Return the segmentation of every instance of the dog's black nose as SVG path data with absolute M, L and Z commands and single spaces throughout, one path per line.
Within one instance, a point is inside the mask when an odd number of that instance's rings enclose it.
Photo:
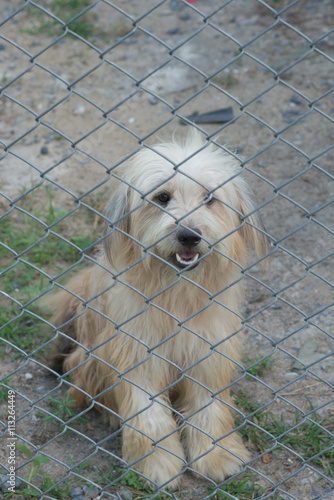
M 191 247 L 198 245 L 201 240 L 201 234 L 202 234 L 200 230 L 196 228 L 182 228 L 177 234 L 177 238 L 179 242 L 180 243 L 184 246 Z

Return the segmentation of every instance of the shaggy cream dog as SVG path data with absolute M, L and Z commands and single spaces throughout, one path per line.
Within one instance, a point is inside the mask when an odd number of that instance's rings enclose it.
M 184 140 L 143 148 L 118 171 L 119 184 L 107 208 L 106 215 L 109 222 L 103 247 L 95 265 L 77 275 L 53 301 L 58 313 L 55 320 L 58 338 L 57 367 L 70 375 L 73 382 L 72 394 L 79 405 L 94 403 L 96 408 L 106 410 L 112 423 L 120 422 L 123 430 L 123 459 L 140 473 L 145 480 L 164 487 L 176 487 L 183 471 L 187 469 L 217 481 L 238 472 L 249 456 L 241 440 L 233 430 L 232 405 L 229 392 L 233 367 L 238 365 L 238 346 L 237 333 L 242 325 L 239 311 L 241 270 L 246 263 L 252 246 L 259 257 L 265 254 L 266 242 L 261 225 L 252 213 L 253 209 L 245 183 L 239 175 L 240 165 L 234 157 L 201 139 L 198 133 L 191 132 Z

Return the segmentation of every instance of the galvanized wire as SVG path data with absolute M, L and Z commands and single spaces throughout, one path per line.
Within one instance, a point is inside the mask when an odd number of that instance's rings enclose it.
M 248 463 L 242 464 L 242 471 L 251 472 L 263 489 L 257 488 L 249 498 L 317 499 L 334 498 L 333 457 L 329 473 L 323 466 L 325 453 L 334 455 L 333 427 L 328 416 L 333 416 L 333 356 L 334 352 L 333 311 L 333 218 L 327 215 L 334 205 L 332 164 L 333 134 L 324 133 L 334 125 L 333 79 L 325 84 L 331 88 L 324 90 L 315 84 L 316 96 L 296 77 L 302 65 L 321 57 L 322 73 L 333 75 L 333 46 L 329 40 L 334 30 L 325 21 L 330 1 L 322 0 L 315 5 L 312 1 L 243 2 L 239 0 L 198 2 L 169 0 L 142 2 L 95 0 L 84 5 L 67 20 L 46 1 L 4 1 L 0 37 L 8 68 L 2 72 L 1 98 L 5 104 L 1 162 L 6 167 L 14 158 L 34 179 L 20 191 L 1 177 L 1 223 L 25 217 L 32 229 L 36 223 L 45 232 L 22 250 L 9 243 L 5 233 L 1 244 L 4 252 L 3 287 L 1 294 L 5 310 L 15 310 L 1 323 L 4 369 L 0 371 L 0 381 L 4 391 L 15 389 L 17 414 L 15 440 L 30 448 L 31 456 L 17 455 L 16 477 L 39 493 L 39 498 L 54 498 L 56 488 L 82 480 L 96 489 L 96 498 L 123 498 L 120 483 L 142 458 L 127 463 L 108 442 L 131 428 L 152 441 L 152 451 L 166 449 L 163 440 L 188 426 L 210 437 L 213 449 L 225 445 L 189 419 L 216 402 L 236 411 L 238 431 L 256 430 L 271 440 L 266 449 L 259 447 Z M 70 340 L 84 349 L 87 357 L 79 366 L 93 360 L 109 365 L 95 352 L 120 334 L 146 348 L 146 358 L 122 372 L 110 366 L 118 375 L 118 381 L 94 397 L 70 378 L 76 367 L 46 383 L 44 392 L 20 386 L 27 370 L 52 372 L 44 355 L 57 338 L 70 339 L 66 331 L 69 321 L 56 328 L 45 312 L 31 308 L 55 289 L 61 289 L 82 300 L 75 292 L 68 290 L 65 278 L 84 263 L 103 266 L 92 251 L 95 244 L 102 245 L 113 232 L 128 234 L 115 225 L 132 212 L 122 215 L 108 230 L 83 248 L 58 228 L 73 216 L 79 217 L 83 208 L 108 225 L 108 216 L 88 198 L 108 187 L 111 181 L 119 181 L 140 194 L 142 203 L 156 204 L 146 192 L 128 182 L 115 170 L 144 148 L 155 151 L 154 140 L 180 122 L 194 126 L 207 137 L 202 150 L 212 145 L 240 161 L 240 174 L 247 174 L 259 198 L 253 211 L 244 216 L 224 200 L 224 206 L 240 216 L 240 226 L 229 233 L 253 225 L 248 217 L 261 212 L 267 228 L 258 230 L 267 235 L 271 245 L 266 256 L 279 263 L 263 274 L 257 274 L 262 258 L 254 258 L 246 267 L 226 256 L 240 268 L 240 277 L 232 285 L 245 280 L 248 292 L 260 287 L 266 299 L 240 314 L 226 305 L 218 295 L 227 291 L 231 284 L 213 294 L 177 269 L 174 281 L 151 297 L 125 282 L 124 273 L 153 254 L 152 247 L 167 235 L 147 246 L 131 235 L 132 241 L 143 249 L 143 257 L 124 270 L 110 271 L 112 285 L 85 301 L 77 318 L 89 311 L 110 322 L 110 337 L 91 348 L 74 339 Z M 239 363 L 223 352 L 225 339 L 214 344 L 186 323 L 214 303 L 242 318 L 242 327 L 230 335 L 230 339 L 247 329 L 250 340 L 258 345 L 260 357 Z M 210 394 L 210 400 L 186 416 L 173 407 L 177 422 L 172 432 L 155 441 L 130 421 L 154 405 L 171 411 L 163 395 L 185 379 Z M 182 321 L 153 301 L 182 280 L 208 294 L 207 305 Z M 120 323 L 96 307 L 93 301 L 120 283 L 140 295 L 146 304 L 140 312 L 130 312 L 126 320 Z M 179 324 L 172 334 L 150 346 L 130 332 L 129 322 L 154 307 Z M 198 338 L 209 348 L 203 357 L 183 369 L 156 350 L 179 336 L 182 330 Z M 178 370 L 179 377 L 156 394 L 131 379 L 131 371 L 154 357 Z M 236 366 L 237 372 L 231 384 L 214 391 L 193 375 L 193 368 L 217 353 Z M 143 392 L 149 403 L 125 419 L 98 400 L 124 381 Z M 77 251 L 77 260 L 53 271 L 47 265 L 32 263 L 29 255 L 52 237 Z M 27 99 L 24 81 L 39 70 L 62 90 L 43 109 Z M 42 129 L 60 138 L 64 149 L 45 165 L 21 146 Z M 58 174 L 68 161 L 79 161 L 80 155 L 101 174 L 97 180 L 82 191 Z M 299 432 L 303 425 L 311 425 L 331 439 L 327 447 L 306 457 L 286 439 Z M 45 186 L 61 198 L 76 204 L 50 222 L 26 201 L 39 199 L 39 189 Z M 95 438 L 78 422 L 96 406 L 121 420 L 120 429 Z M 48 400 L 76 387 L 88 400 L 88 407 L 68 419 L 53 412 Z M 26 316 L 52 333 L 30 349 L 23 349 L 16 337 L 5 334 Z M 4 282 L 23 265 L 49 283 L 28 299 Z M 19 429 L 26 428 L 28 419 L 40 413 L 59 423 L 62 429 L 41 444 Z M 56 71 L 52 59 L 55 50 L 63 51 L 64 65 L 70 40 L 80 44 L 88 69 L 79 64 L 71 64 L 72 75 L 63 74 L 59 64 Z M 233 119 L 216 124 L 194 123 L 189 111 L 212 111 L 218 100 L 234 109 Z M 92 78 L 99 86 L 99 70 L 123 77 L 121 88 L 114 86 L 105 100 L 81 87 Z M 294 95 L 308 107 L 280 122 L 267 111 L 266 106 L 279 106 L 285 92 Z M 52 115 L 76 98 L 91 110 L 91 118 L 77 115 L 74 128 L 69 132 L 66 124 Z M 254 409 L 241 408 L 224 400 L 223 390 L 243 391 L 244 386 L 252 392 L 261 391 L 260 404 Z M 151 80 L 172 72 L 178 64 L 195 83 L 182 89 L 154 86 Z M 272 414 L 280 420 L 279 408 L 289 417 L 288 407 L 299 415 L 277 437 L 256 416 Z M 55 469 L 51 483 L 43 487 L 27 474 L 41 453 Z M 99 463 L 104 454 L 119 472 L 104 482 L 80 469 L 88 461 Z M 125 114 L 143 98 L 152 100 L 145 112 L 152 115 L 144 127 L 116 117 L 119 110 Z M 245 58 L 259 77 L 242 76 L 245 91 L 218 79 L 220 74 L 229 75 Z M 114 127 L 124 143 L 119 157 L 100 154 L 96 133 L 108 144 L 108 127 Z M 80 442 L 84 453 L 71 462 L 57 452 L 68 429 Z M 36 12 L 47 17 L 53 28 L 35 46 L 31 41 L 41 36 L 36 25 L 33 36 L 21 28 L 36 23 Z M 278 29 L 281 41 L 302 46 L 304 50 L 286 51 L 278 63 L 269 55 Z M 323 343 L 315 358 L 303 358 L 300 353 L 312 327 Z M 311 206 L 315 193 L 295 190 L 308 174 L 328 190 Z M 103 18 L 131 23 L 119 36 L 97 32 Z M 229 482 L 218 483 L 200 473 L 200 498 L 208 498 Z M 79 34 L 72 23 L 85 16 L 93 18 L 97 37 Z M 307 143 L 296 140 L 295 131 L 301 129 L 307 139 L 306 120 L 314 120 L 313 137 L 319 135 L 310 152 Z M 267 360 L 281 365 L 280 377 L 260 376 L 254 369 Z M 302 392 L 314 383 L 319 387 L 319 397 L 295 401 L 292 393 L 300 382 Z M 205 64 L 202 46 L 196 45 L 199 55 L 185 51 L 202 36 L 207 37 L 207 59 L 213 64 Z M 289 206 L 289 214 L 304 217 L 285 225 L 276 212 L 279 206 Z M 311 29 L 302 23 L 307 12 L 322 14 L 320 31 L 314 19 Z M 167 32 L 169 19 L 176 25 L 182 13 L 184 24 L 173 33 L 182 36 L 175 42 Z M 230 141 L 240 134 L 243 143 L 242 154 L 222 141 L 225 133 Z M 1 416 L 0 431 L 4 444 L 11 434 L 5 413 Z M 205 200 L 175 222 L 174 232 L 187 226 L 182 220 L 205 204 Z M 290 244 L 305 231 L 312 231 L 310 250 L 302 237 L 299 246 Z M 148 59 L 147 67 L 126 59 L 144 52 Z M 168 492 L 163 493 L 170 498 L 192 498 L 187 490 Z M 301 158 L 298 172 L 284 163 L 295 155 Z M 253 122 L 249 151 L 242 126 Z M 181 170 L 183 163 L 173 164 L 174 176 L 192 177 Z M 166 16 L 165 31 L 150 25 L 152 14 L 156 23 Z M 1 474 L 10 473 L 5 454 L 1 459 Z M 188 461 L 182 457 L 184 474 L 200 457 Z M 278 466 L 263 465 L 271 451 Z M 29 90 L 37 100 L 44 83 Z M 278 149 L 290 158 L 284 161 L 274 158 Z M 214 45 L 219 38 L 221 51 L 212 59 Z M 216 252 L 217 241 L 208 244 L 208 254 Z M 274 165 L 275 169 L 261 167 L 261 158 Z M 225 60 L 224 43 L 234 46 Z M 140 51 L 132 44 L 146 36 Z M 288 381 L 281 373 L 293 369 L 294 373 Z M 154 499 L 168 483 L 146 497 Z M 299 287 L 312 290 L 306 299 Z M 311 262 L 305 250 L 316 251 Z M 151 53 L 149 43 L 162 50 Z M 224 498 L 237 498 L 226 490 Z M 213 196 L 222 183 L 208 192 Z M 19 356 L 20 362 L 10 360 L 11 355 Z M 292 275 L 287 282 L 288 261 Z M 255 135 L 256 126 L 266 133 Z M 281 455 L 289 462 L 286 471 Z M 127 43 L 127 58 L 121 51 Z M 263 43 L 260 55 L 256 43 Z M 26 124 L 26 116 L 35 123 Z M 127 148 L 127 137 L 133 142 Z M 89 127 L 80 131 L 83 123 Z

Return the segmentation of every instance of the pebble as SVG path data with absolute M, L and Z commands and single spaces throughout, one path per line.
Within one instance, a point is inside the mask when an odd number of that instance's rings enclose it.
M 81 103 L 79 103 L 76 107 L 74 111 L 74 115 L 80 115 L 84 114 L 86 109 L 84 105 Z
M 94 486 L 90 485 L 90 486 L 86 485 L 82 487 L 79 487 L 81 486 L 76 487 L 69 492 L 69 494 L 72 500 L 90 500 L 99 496 L 99 491 Z M 127 500 L 131 500 L 129 499 L 124 499 Z
M 296 378 L 297 375 L 296 372 L 289 372 L 285 374 L 285 377 L 289 379 Z
M 29 372 L 25 373 L 25 379 L 27 380 L 31 380 L 33 377 L 34 376 L 30 373 Z
M 8 475 L 2 474 L 0 474 L 0 490 L 4 491 L 8 490 L 8 487 L 13 486 L 9 483 L 9 479 Z M 16 477 L 15 478 L 15 488 L 19 488 L 20 487 L 22 483 L 21 480 Z
M 49 152 L 48 147 L 46 146 L 42 146 L 41 150 L 40 151 L 41 154 L 43 155 L 47 155 Z
M 87 494 L 89 498 L 94 498 L 98 496 L 99 495 L 99 491 L 94 486 L 90 485 L 86 485 L 82 487 L 83 492 L 86 496 Z
M 304 104 L 305 101 L 298 96 L 297 94 L 293 94 L 290 100 L 290 102 L 297 105 L 301 105 Z
M 148 99 L 150 104 L 153 105 L 157 105 L 159 101 L 154 97 L 152 96 Z
M 293 365 L 293 370 L 297 371 L 297 372 L 305 370 L 305 366 L 307 366 L 315 362 L 319 359 L 320 355 L 317 351 L 318 347 L 318 342 L 310 340 L 301 346 L 297 358 L 299 359 L 295 361 Z
M 132 500 L 133 498 L 133 496 L 131 492 L 126 488 L 122 487 L 118 492 L 123 500 Z
M 285 123 L 291 123 L 297 119 L 300 114 L 298 111 L 294 110 L 290 110 L 288 111 L 284 111 L 280 112 L 282 116 Z
M 47 392 L 47 388 L 44 386 L 40 386 L 36 388 L 36 392 L 40 394 L 45 394 L 43 393 Z
M 173 35 L 180 34 L 181 32 L 181 30 L 180 29 L 176 27 L 177 28 L 173 28 L 167 31 L 168 36 L 169 35 Z
M 76 497 L 82 494 L 83 493 L 83 489 L 81 487 L 77 487 L 73 489 L 69 492 L 69 493 L 71 497 L 72 498 Z

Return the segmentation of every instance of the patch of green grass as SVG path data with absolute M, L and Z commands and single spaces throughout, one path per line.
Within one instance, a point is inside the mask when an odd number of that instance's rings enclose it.
M 246 358 L 244 361 L 245 366 L 246 365 L 253 365 L 255 366 L 250 366 L 247 370 L 248 373 L 253 376 L 258 377 L 263 377 L 265 374 L 268 368 L 272 367 L 271 357 L 269 357 L 264 359 L 261 357 L 259 357 L 255 359 L 250 358 Z
M 210 498 L 214 499 L 214 498 L 226 500 L 233 498 L 237 498 L 239 500 L 244 500 L 257 498 L 261 497 L 265 490 L 265 489 L 254 481 L 254 475 L 250 474 L 244 474 L 241 479 L 233 479 L 223 486 L 219 488 L 213 486 L 209 486 L 208 489 L 211 494 Z
M 12 377 L 8 377 L 0 382 L 1 385 L 0 390 L 0 402 L 7 402 L 8 400 L 8 387 L 3 387 L 5 386 L 9 386 L 10 388 L 11 378 Z
M 294 418 L 290 425 L 287 424 L 282 413 L 278 419 L 271 412 L 261 409 L 261 404 L 255 402 L 249 399 L 244 392 L 240 392 L 234 399 L 238 406 L 242 408 L 245 413 L 253 414 L 248 420 L 256 425 L 245 425 L 241 430 L 241 434 L 248 440 L 249 444 L 254 443 L 260 451 L 263 452 L 275 445 L 289 448 L 300 455 L 304 460 L 310 460 L 312 464 L 316 465 L 322 468 L 327 475 L 334 476 L 334 451 L 332 434 L 334 430 L 334 422 L 327 418 L 321 417 L 311 406 L 311 413 L 306 417 L 296 410 Z
M 1 337 L 25 352 L 30 352 L 34 350 L 45 342 L 45 327 L 43 321 L 38 319 L 39 311 L 34 302 L 49 286 L 48 280 L 43 273 L 43 269 L 51 265 L 53 269 L 62 270 L 65 263 L 75 263 L 81 259 L 81 252 L 93 244 L 95 231 L 91 231 L 89 235 L 85 234 L 72 234 L 71 228 L 67 232 L 73 235 L 67 241 L 59 236 L 66 225 L 65 221 L 57 222 L 67 213 L 54 207 L 51 194 L 47 190 L 41 192 L 40 200 L 47 194 L 47 200 L 37 208 L 24 198 L 20 207 L 23 211 L 18 209 L 14 210 L 1 219 L 0 244 L 0 257 L 4 271 L 1 276 L 1 288 L 7 296 L 2 296 L 0 304 L 0 321 Z M 52 231 L 57 234 L 47 233 L 46 226 L 52 226 Z M 16 350 L 14 357 L 21 356 L 20 350 Z M 0 350 L 0 355 L 4 356 L 3 346 Z M 29 303 L 27 310 L 23 309 L 24 305 Z
M 229 88 L 236 84 L 239 80 L 238 79 L 233 73 L 229 72 L 227 72 L 220 76 L 216 76 L 212 78 L 212 81 L 225 88 Z
M 40 212 L 31 217 L 25 213 L 22 213 L 21 222 L 14 221 L 10 214 L 5 217 L 2 222 L 1 240 L 3 244 L 0 248 L 0 257 L 13 257 L 16 253 L 23 259 L 36 266 L 47 265 L 57 261 L 74 262 L 80 258 L 80 251 L 76 247 L 80 249 L 84 249 L 93 243 L 91 236 L 85 235 L 75 235 L 66 241 L 61 237 L 51 233 L 47 234 L 46 229 L 43 223 L 52 226 L 51 231 L 56 232 L 54 224 L 67 213 L 54 207 L 50 196 L 49 201 L 49 205 L 46 210 Z M 24 207 L 26 211 L 33 213 L 31 207 L 32 206 Z M 13 252 L 12 252 L 5 247 L 9 247 Z M 36 220 L 35 217 L 41 221 Z
M 21 315 L 16 309 L 3 307 L 1 305 L 0 310 L 0 322 L 1 338 L 6 340 L 12 345 L 14 350 L 17 346 L 17 351 L 11 356 L 11 360 L 21 356 L 23 351 L 28 354 L 40 346 L 39 345 L 44 343 L 45 339 L 43 329 L 43 322 L 39 321 L 26 312 Z M 4 348 L 0 348 L 1 357 L 4 357 Z M 8 343 L 4 343 L 5 346 Z
M 54 416 L 59 418 L 66 423 L 69 419 L 70 420 L 77 415 L 77 411 L 74 405 L 76 402 L 70 395 L 67 391 L 64 396 L 59 399 L 58 398 L 50 397 L 48 399 L 51 404 L 55 409 L 51 411 L 52 415 L 46 414 L 39 412 L 39 416 L 45 421 L 53 421 L 55 420 Z M 88 421 L 87 417 L 83 415 L 76 417 L 76 422 L 82 422 L 87 423 Z
M 16 445 L 16 449 L 31 462 L 26 466 L 28 470 L 28 476 L 26 480 L 27 481 L 26 485 L 17 490 L 13 493 L 6 493 L 3 498 L 9 498 L 14 497 L 23 498 L 26 500 L 34 499 L 41 496 L 40 490 L 44 492 L 51 489 L 52 498 L 58 499 L 60 500 L 66 497 L 69 493 L 69 487 L 67 481 L 64 488 L 60 488 L 60 486 L 54 486 L 55 484 L 51 477 L 48 476 L 42 469 L 43 465 L 48 464 L 51 460 L 44 455 L 40 454 L 33 458 L 33 453 L 26 445 L 18 443 Z M 42 483 L 38 485 L 38 488 L 33 486 L 35 480 Z
M 46 1 L 44 6 L 42 1 L 41 5 L 51 13 L 65 23 L 72 32 L 86 39 L 92 36 L 94 29 L 94 24 L 91 22 L 93 15 L 91 10 L 74 19 L 79 14 L 91 4 L 91 0 L 54 0 L 51 3 Z M 63 29 L 61 24 L 56 20 L 46 14 L 41 10 L 34 7 L 29 7 L 27 11 L 30 19 L 30 28 L 24 30 L 24 32 L 32 35 L 39 34 L 45 34 L 51 36 L 55 36 L 55 28 L 57 33 L 57 27 L 60 33 Z
M 134 471 L 130 471 L 126 472 L 126 470 L 121 468 L 115 468 L 115 464 L 113 460 L 109 466 L 108 471 L 105 473 L 98 467 L 99 477 L 93 479 L 100 485 L 104 487 L 111 485 L 111 486 L 107 488 L 108 493 L 114 493 L 118 492 L 118 497 L 124 486 L 131 491 L 133 500 L 142 500 L 150 498 L 153 496 L 157 500 L 166 500 L 172 497 L 166 493 L 161 492 L 157 493 L 156 490 L 146 487 L 142 484 L 141 476 Z M 124 497 L 121 493 L 120 497 Z

